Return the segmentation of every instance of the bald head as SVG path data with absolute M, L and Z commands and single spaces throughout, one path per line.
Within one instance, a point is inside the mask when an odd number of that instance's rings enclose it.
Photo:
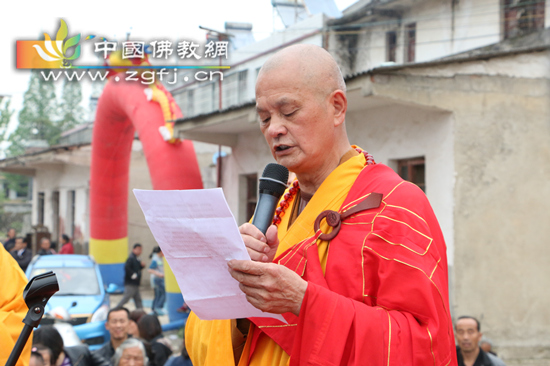
M 298 83 L 304 84 L 308 87 L 319 92 L 321 97 L 324 97 L 336 90 L 346 91 L 345 83 L 340 70 L 330 53 L 321 47 L 309 44 L 300 44 L 288 47 L 278 52 L 265 62 L 260 71 L 258 76 L 258 80 L 273 72 L 287 72 L 292 74 L 292 78 Z
M 296 45 L 284 49 L 272 56 L 264 65 L 259 73 L 256 85 L 256 108 L 260 121 L 260 128 L 277 162 L 296 174 L 303 192 L 313 194 L 328 175 L 337 167 L 342 156 L 351 149 L 345 128 L 345 117 L 347 109 L 347 99 L 345 93 L 345 85 L 339 69 L 331 55 L 321 47 L 310 45 Z

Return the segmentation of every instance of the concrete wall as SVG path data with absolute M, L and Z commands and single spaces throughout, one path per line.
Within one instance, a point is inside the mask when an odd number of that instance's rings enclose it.
M 550 361 L 550 297 L 547 290 L 550 286 L 550 248 L 545 241 L 550 235 L 550 228 L 546 223 L 550 193 L 550 122 L 550 80 L 547 69 L 538 67 L 549 59 L 550 51 L 518 56 L 511 56 L 485 62 L 463 63 L 423 69 L 403 69 L 373 76 L 373 95 L 450 111 L 453 116 L 453 147 L 455 184 L 454 193 L 454 259 L 453 314 L 457 316 L 467 314 L 478 317 L 482 323 L 482 331 L 495 342 L 497 353 L 510 365 L 547 365 Z M 537 72 L 517 76 L 518 62 L 528 70 L 527 58 Z M 482 64 L 491 76 L 467 72 L 477 63 Z
M 240 176 L 251 174 L 257 174 L 258 178 L 262 175 L 264 169 L 267 164 L 275 161 L 271 154 L 258 125 L 258 131 L 239 135 L 238 145 L 232 149 L 232 155 L 224 159 L 223 166 L 223 191 L 229 206 L 239 226 L 250 219 L 246 214 L 245 194 L 244 183 Z

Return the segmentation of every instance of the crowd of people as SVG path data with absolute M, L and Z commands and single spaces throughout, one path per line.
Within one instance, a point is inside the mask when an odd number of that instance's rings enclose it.
M 193 366 L 185 347 L 185 340 L 183 340 L 181 355 L 173 356 L 171 343 L 163 334 L 159 320 L 155 314 L 146 314 L 143 310 L 138 309 L 131 312 L 124 307 L 115 307 L 109 311 L 105 326 L 110 334 L 110 341 L 102 346 L 98 351 L 90 352 L 86 346 L 65 347 L 62 338 L 54 326 L 42 326 L 34 332 L 30 366 L 128 366 L 133 365 L 142 366 Z M 455 331 L 458 366 L 505 366 L 504 362 L 500 359 L 492 349 L 491 343 L 485 340 L 480 330 L 480 321 L 470 316 L 461 316 L 455 323 Z
M 23 271 L 27 271 L 26 270 L 33 257 L 32 249 L 29 244 L 27 237 L 19 236 L 14 228 L 9 228 L 6 239 L 2 242 L 4 247 L 15 259 Z M 42 237 L 39 242 L 38 248 L 35 254 L 40 255 L 65 254 L 74 254 L 74 247 L 69 236 L 64 233 L 61 238 L 61 247 L 57 253 L 55 248 L 57 244 L 46 237 Z
M 132 365 L 141 366 L 192 366 L 184 346 L 181 355 L 173 356 L 171 342 L 163 335 L 161 325 L 157 316 L 153 314 L 147 314 L 142 310 L 137 309 L 131 312 L 123 306 L 110 309 L 105 326 L 110 335 L 110 341 L 105 344 L 98 350 L 91 352 L 86 345 L 65 347 L 59 331 L 53 326 L 42 326 L 34 331 L 33 344 L 31 355 L 30 366 L 128 366 Z

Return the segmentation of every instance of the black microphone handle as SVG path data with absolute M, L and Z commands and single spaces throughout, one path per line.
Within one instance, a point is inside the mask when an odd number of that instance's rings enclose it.
M 255 226 L 265 235 L 267 230 L 272 223 L 275 211 L 280 197 L 277 197 L 271 194 L 265 193 L 260 192 L 258 202 L 256 206 L 252 223 Z

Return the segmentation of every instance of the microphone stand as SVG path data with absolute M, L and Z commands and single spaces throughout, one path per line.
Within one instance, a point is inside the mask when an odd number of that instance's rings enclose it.
M 24 290 L 23 296 L 29 309 L 23 321 L 24 326 L 8 359 L 5 366 L 15 366 L 16 363 L 34 328 L 38 327 L 44 313 L 46 304 L 51 296 L 59 290 L 57 279 L 53 271 L 48 272 L 34 277 L 28 282 Z

